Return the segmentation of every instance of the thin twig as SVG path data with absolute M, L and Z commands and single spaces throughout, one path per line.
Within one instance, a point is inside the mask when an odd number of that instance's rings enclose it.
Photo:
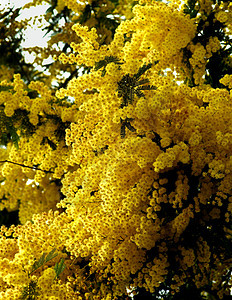
M 33 169 L 34 170 L 38 170 L 42 171 L 46 173 L 55 173 L 52 171 L 43 170 L 41 169 L 36 167 L 26 166 L 22 164 L 6 160 L 2 161 L 0 161 L 0 163 L 6 163 L 6 162 L 14 164 L 20 166 L 27 168 Z

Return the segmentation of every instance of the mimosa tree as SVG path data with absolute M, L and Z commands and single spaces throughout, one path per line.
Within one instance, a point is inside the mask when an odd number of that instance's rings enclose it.
M 0 17 L 0 162 L 1 233 L 0 238 L 0 299 L 79 299 L 130 299 L 133 293 L 134 299 L 230 299 L 232 260 L 232 184 L 232 38 L 232 2 L 224 0 L 198 0 L 161 2 L 152 0 L 120 1 L 33 0 L 21 9 L 10 8 L 2 11 Z M 30 20 L 17 21 L 21 11 L 47 2 L 50 6 L 41 22 L 41 26 L 50 39 L 46 48 L 34 47 L 24 50 L 21 45 L 24 30 L 29 26 Z M 25 51 L 36 54 L 34 63 L 25 63 Z M 45 64 L 44 59 L 53 58 L 53 63 Z M 38 66 L 44 66 L 44 72 L 38 72 Z

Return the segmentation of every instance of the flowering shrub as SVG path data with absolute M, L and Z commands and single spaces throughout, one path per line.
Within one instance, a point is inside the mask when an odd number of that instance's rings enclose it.
M 0 299 L 94 299 L 127 299 L 133 293 L 135 299 L 187 299 L 191 294 L 198 300 L 208 296 L 218 300 L 230 294 L 231 284 L 232 182 L 232 51 L 231 42 L 232 6 L 230 1 L 198 0 L 162 2 L 150 0 L 130 1 L 88 1 L 81 3 L 71 0 L 46 1 L 51 5 L 45 16 L 48 23 L 47 32 L 54 31 L 46 49 L 32 48 L 26 50 L 36 53 L 35 63 L 39 64 L 50 55 L 55 59 L 47 68 L 47 75 L 36 78 L 33 66 L 20 70 L 3 59 L 0 71 L 0 147 L 1 210 L 18 211 L 19 223 L 8 226 L 2 221 L 0 235 Z M 6 27 L 9 36 L 13 36 L 16 28 L 23 30 L 29 25 L 26 20 Z M 10 20 L 14 19 L 11 10 L 1 14 L 1 29 Z M 43 1 L 33 0 L 23 8 L 39 5 Z M 66 23 L 59 28 L 62 17 Z

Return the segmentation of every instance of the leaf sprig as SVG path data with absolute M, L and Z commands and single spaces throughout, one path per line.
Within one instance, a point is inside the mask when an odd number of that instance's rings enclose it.
M 60 261 L 60 262 L 55 264 L 54 271 L 55 269 L 56 275 L 54 279 L 58 278 L 59 276 L 64 270 L 66 266 L 64 263 L 64 259 L 62 257 Z
M 0 85 L 0 92 L 5 91 L 3 92 L 7 91 L 11 91 L 13 88 L 13 86 L 9 85 Z
M 190 16 L 190 18 L 195 18 L 198 12 L 195 8 L 196 2 L 198 1 L 194 0 L 188 0 L 186 5 L 185 3 L 184 6 L 184 12 L 185 14 L 189 14 Z
M 119 65 L 123 63 L 119 61 L 121 60 L 120 59 L 114 56 L 107 56 L 102 60 L 98 61 L 95 65 L 95 69 L 96 71 L 102 68 L 103 68 L 102 73 L 102 75 L 100 76 L 104 77 L 106 72 L 105 67 L 106 69 L 106 67 L 109 63 L 114 62 L 114 63 Z
M 36 260 L 32 266 L 31 272 L 28 274 L 30 275 L 38 269 L 44 265 L 49 261 L 56 257 L 58 254 L 59 253 L 55 253 L 56 249 L 55 247 L 53 250 L 52 250 L 47 254 L 46 252 L 42 254 L 42 255 L 39 260 Z
M 32 266 L 32 268 L 29 274 L 30 275 L 41 267 L 45 265 L 48 262 L 54 258 L 59 254 L 54 252 L 56 252 L 56 248 L 54 248 L 47 254 L 46 252 L 42 254 L 42 255 L 39 260 L 36 260 Z M 61 262 L 55 264 L 54 269 L 56 273 L 56 275 L 54 279 L 58 277 L 64 270 L 66 266 L 64 263 L 64 259 L 62 257 L 60 261 Z
M 125 138 L 125 131 L 127 127 L 131 132 L 135 132 L 136 130 L 131 124 L 130 122 L 134 120 L 133 118 L 126 118 L 125 120 L 121 119 L 121 138 Z
M 157 89 L 155 86 L 151 85 L 141 86 L 144 84 L 149 82 L 149 80 L 148 79 L 144 79 L 140 80 L 139 79 L 147 70 L 151 68 L 152 64 L 150 62 L 148 65 L 144 64 L 143 66 L 139 68 L 138 72 L 132 76 L 128 74 L 124 75 L 120 81 L 118 83 L 118 96 L 123 98 L 123 101 L 121 105 L 121 108 L 128 105 L 133 103 L 135 93 L 139 98 L 144 97 L 145 97 L 144 93 L 141 92 L 141 90 L 153 90 Z M 157 61 L 154 63 L 156 64 L 159 62 Z
M 28 285 L 23 288 L 21 295 L 19 299 L 22 300 L 36 300 L 39 295 L 39 291 L 36 280 L 31 280 Z M 29 276 L 34 272 L 58 255 L 58 253 L 55 253 L 56 249 L 57 248 L 53 248 L 48 254 L 46 252 L 42 254 L 42 255 L 39 260 L 35 261 L 29 274 L 27 275 Z M 64 270 L 66 266 L 64 263 L 64 259 L 62 257 L 59 263 L 56 262 L 54 269 L 56 274 L 54 278 L 54 280 L 59 277 L 59 276 Z
M 149 83 L 149 79 L 145 78 L 140 80 L 140 78 L 147 70 L 151 68 L 152 64 L 150 62 L 149 64 L 145 64 L 141 67 L 139 69 L 137 73 L 132 76 L 128 74 L 124 75 L 120 81 L 118 83 L 118 96 L 123 98 L 123 100 L 120 107 L 122 108 L 132 103 L 134 99 L 134 95 L 136 95 L 140 98 L 145 96 L 142 90 L 153 90 L 157 89 L 155 86 L 151 85 L 145 85 L 143 84 Z M 126 129 L 127 127 L 131 132 L 135 132 L 136 130 L 131 124 L 130 122 L 133 121 L 133 118 L 128 118 L 124 119 L 120 119 L 121 123 L 121 138 L 124 138 Z M 159 62 L 157 61 L 154 63 L 156 64 Z
M 0 129 L 1 127 L 0 136 L 0 144 L 6 146 L 7 146 L 7 143 L 11 141 L 18 150 L 18 143 L 20 139 L 20 135 L 29 135 L 33 134 L 35 130 L 35 126 L 30 123 L 29 118 L 29 114 L 26 110 L 18 109 L 14 111 L 14 115 L 10 117 L 6 116 L 4 111 L 4 107 L 2 104 L 0 107 Z
M 31 280 L 28 285 L 24 287 L 20 297 L 19 299 L 22 300 L 33 300 L 37 299 L 37 296 L 39 296 L 39 290 L 37 284 L 37 282 L 33 280 Z

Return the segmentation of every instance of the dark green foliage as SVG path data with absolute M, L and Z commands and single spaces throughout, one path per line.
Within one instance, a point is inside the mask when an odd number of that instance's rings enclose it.
M 0 144 L 4 146 L 6 146 L 8 142 L 13 142 L 14 146 L 18 149 L 19 136 L 17 132 L 19 130 L 20 134 L 23 136 L 32 134 L 35 130 L 35 126 L 32 125 L 29 120 L 29 113 L 25 110 L 19 109 L 15 110 L 14 115 L 11 117 L 7 117 L 4 113 L 4 107 L 0 105 L 0 122 L 1 126 L 0 131 Z
M 1 145 L 6 146 L 8 142 L 12 141 L 15 147 L 18 149 L 18 145 L 19 137 L 17 133 L 17 129 L 14 126 L 12 119 L 2 114 L 0 117 L 2 120 L 1 119 L 1 124 L 4 124 L 4 126 L 5 127 L 1 128 L 0 137 L 0 141 Z
M 195 9 L 195 5 L 197 1 L 198 0 L 188 0 L 187 4 L 184 4 L 185 10 L 184 8 L 184 13 L 187 14 L 191 15 L 190 16 L 190 18 L 195 18 L 197 14 L 198 11 Z
M 149 65 L 144 64 L 141 68 L 140 67 L 137 73 L 132 76 L 128 74 L 124 75 L 120 81 L 118 83 L 118 96 L 123 98 L 123 101 L 121 105 L 121 108 L 128 105 L 133 103 L 135 93 L 139 98 L 146 96 L 140 91 L 143 90 L 155 90 L 156 88 L 155 86 L 147 85 L 143 86 L 143 84 L 147 83 L 150 81 L 147 79 L 139 80 L 139 79 L 147 70 L 151 68 L 152 64 L 147 64 Z M 158 61 L 154 63 L 157 65 Z
M 59 13 L 55 9 L 57 5 L 57 0 L 51 0 L 51 6 L 47 9 L 46 14 L 47 15 L 49 15 L 48 21 L 49 25 L 42 29 L 46 32 L 44 36 L 45 36 L 50 33 L 51 36 L 56 35 L 54 34 L 60 33 L 62 29 L 60 28 L 59 23 L 63 18 L 65 22 L 67 22 L 71 15 L 71 11 L 65 6 L 63 10 Z M 64 50 L 67 50 L 67 48 L 70 48 L 68 44 L 65 44 L 66 49 Z
M 131 124 L 130 122 L 133 121 L 133 118 L 126 118 L 125 120 L 121 119 L 120 118 L 121 122 L 121 138 L 125 138 L 125 133 L 127 127 L 131 132 L 135 132 L 136 130 Z
M 33 300 L 37 299 L 37 296 L 39 296 L 39 292 L 36 281 L 31 280 L 28 286 L 24 287 L 21 295 L 20 300 Z M 54 253 L 57 251 L 56 250 L 55 248 L 52 250 L 47 254 L 48 253 L 43 253 L 39 260 L 36 260 L 33 265 L 31 271 L 28 275 L 30 276 L 33 272 L 37 271 L 40 267 L 44 266 L 46 263 L 50 261 L 58 255 L 58 253 Z M 65 268 L 64 260 L 65 259 L 61 258 L 60 262 L 55 264 L 54 269 L 56 274 L 54 278 L 54 280 L 59 277 L 59 275 L 63 272 Z
M 48 145 L 53 149 L 51 150 L 56 150 L 57 147 L 55 143 L 51 141 L 48 137 L 44 137 L 41 143 L 42 145 L 46 143 L 50 144 Z
M 70 127 L 70 123 L 69 121 L 63 122 L 62 121 L 60 117 L 56 115 L 54 115 L 44 114 L 46 115 L 46 119 L 52 120 L 54 123 L 58 125 L 58 127 L 55 131 L 54 133 L 58 140 L 64 140 L 65 138 L 65 133 L 66 129 Z M 53 142 L 51 145 L 51 139 L 49 143 L 48 141 L 48 137 L 46 137 L 44 143 L 46 140 L 54 151 L 56 146 Z M 43 121 L 43 119 L 41 122 L 42 125 Z
M 44 265 L 49 261 L 56 257 L 59 254 L 54 252 L 57 250 L 55 248 L 52 250 L 47 254 L 46 252 L 42 254 L 42 255 L 39 260 L 36 260 L 33 265 L 32 268 L 31 273 L 30 271 L 29 275 L 31 274 Z
M 138 71 L 133 77 L 134 80 L 138 80 L 141 76 L 142 75 L 149 69 L 153 66 L 152 65 L 151 63 L 147 64 L 147 65 L 145 64 L 141 67 L 140 67 Z
M 31 280 L 29 284 L 29 285 L 24 287 L 21 295 L 19 299 L 20 300 L 36 300 L 38 298 L 39 294 L 39 290 L 37 284 L 37 282 L 32 280 Z
M 149 82 L 147 78 L 139 80 L 142 75 L 149 69 L 153 66 L 152 65 L 151 63 L 147 65 L 146 64 L 139 68 L 138 72 L 132 76 L 128 74 L 124 75 L 120 81 L 118 83 L 118 96 L 123 98 L 122 105 L 121 103 L 121 108 L 122 108 L 132 103 L 134 99 L 134 95 L 138 95 L 136 96 L 140 98 L 145 97 L 144 93 L 140 92 L 143 90 L 155 90 L 156 88 L 155 86 L 147 85 L 143 85 Z M 123 138 L 125 137 L 126 129 L 127 127 L 131 132 L 135 132 L 137 130 L 129 123 L 134 120 L 130 118 L 126 118 L 125 120 L 120 120 L 122 125 L 121 126 L 121 137 Z M 156 64 L 159 62 L 157 61 L 154 63 Z
M 96 71 L 102 68 L 103 68 L 101 77 L 105 76 L 106 71 L 105 68 L 109 63 L 114 62 L 114 63 L 119 65 L 123 63 L 119 61 L 121 60 L 116 57 L 112 56 L 107 56 L 103 59 L 105 60 L 101 60 L 95 64 L 95 69 Z
M 0 92 L 5 91 L 10 91 L 14 88 L 12 86 L 2 85 L 0 87 Z
M 64 259 L 62 258 L 61 258 L 60 262 L 55 264 L 54 271 L 55 269 L 56 274 L 55 278 L 58 278 L 60 274 L 64 271 L 65 267 L 66 267 L 64 263 Z
M 82 13 L 78 19 L 77 22 L 84 25 L 91 17 L 92 16 L 94 16 L 98 23 L 104 26 L 105 25 L 112 33 L 112 35 L 114 35 L 115 31 L 119 24 L 119 22 L 118 18 L 111 14 L 109 17 L 109 12 L 102 12 L 101 10 L 99 14 L 99 8 L 102 4 L 101 2 L 97 1 L 92 1 L 86 5 Z M 116 5 L 114 6 L 117 6 L 119 1 L 117 0 L 116 1 L 112 0 L 110 1 Z M 105 42 L 105 39 L 101 40 L 101 44 Z

